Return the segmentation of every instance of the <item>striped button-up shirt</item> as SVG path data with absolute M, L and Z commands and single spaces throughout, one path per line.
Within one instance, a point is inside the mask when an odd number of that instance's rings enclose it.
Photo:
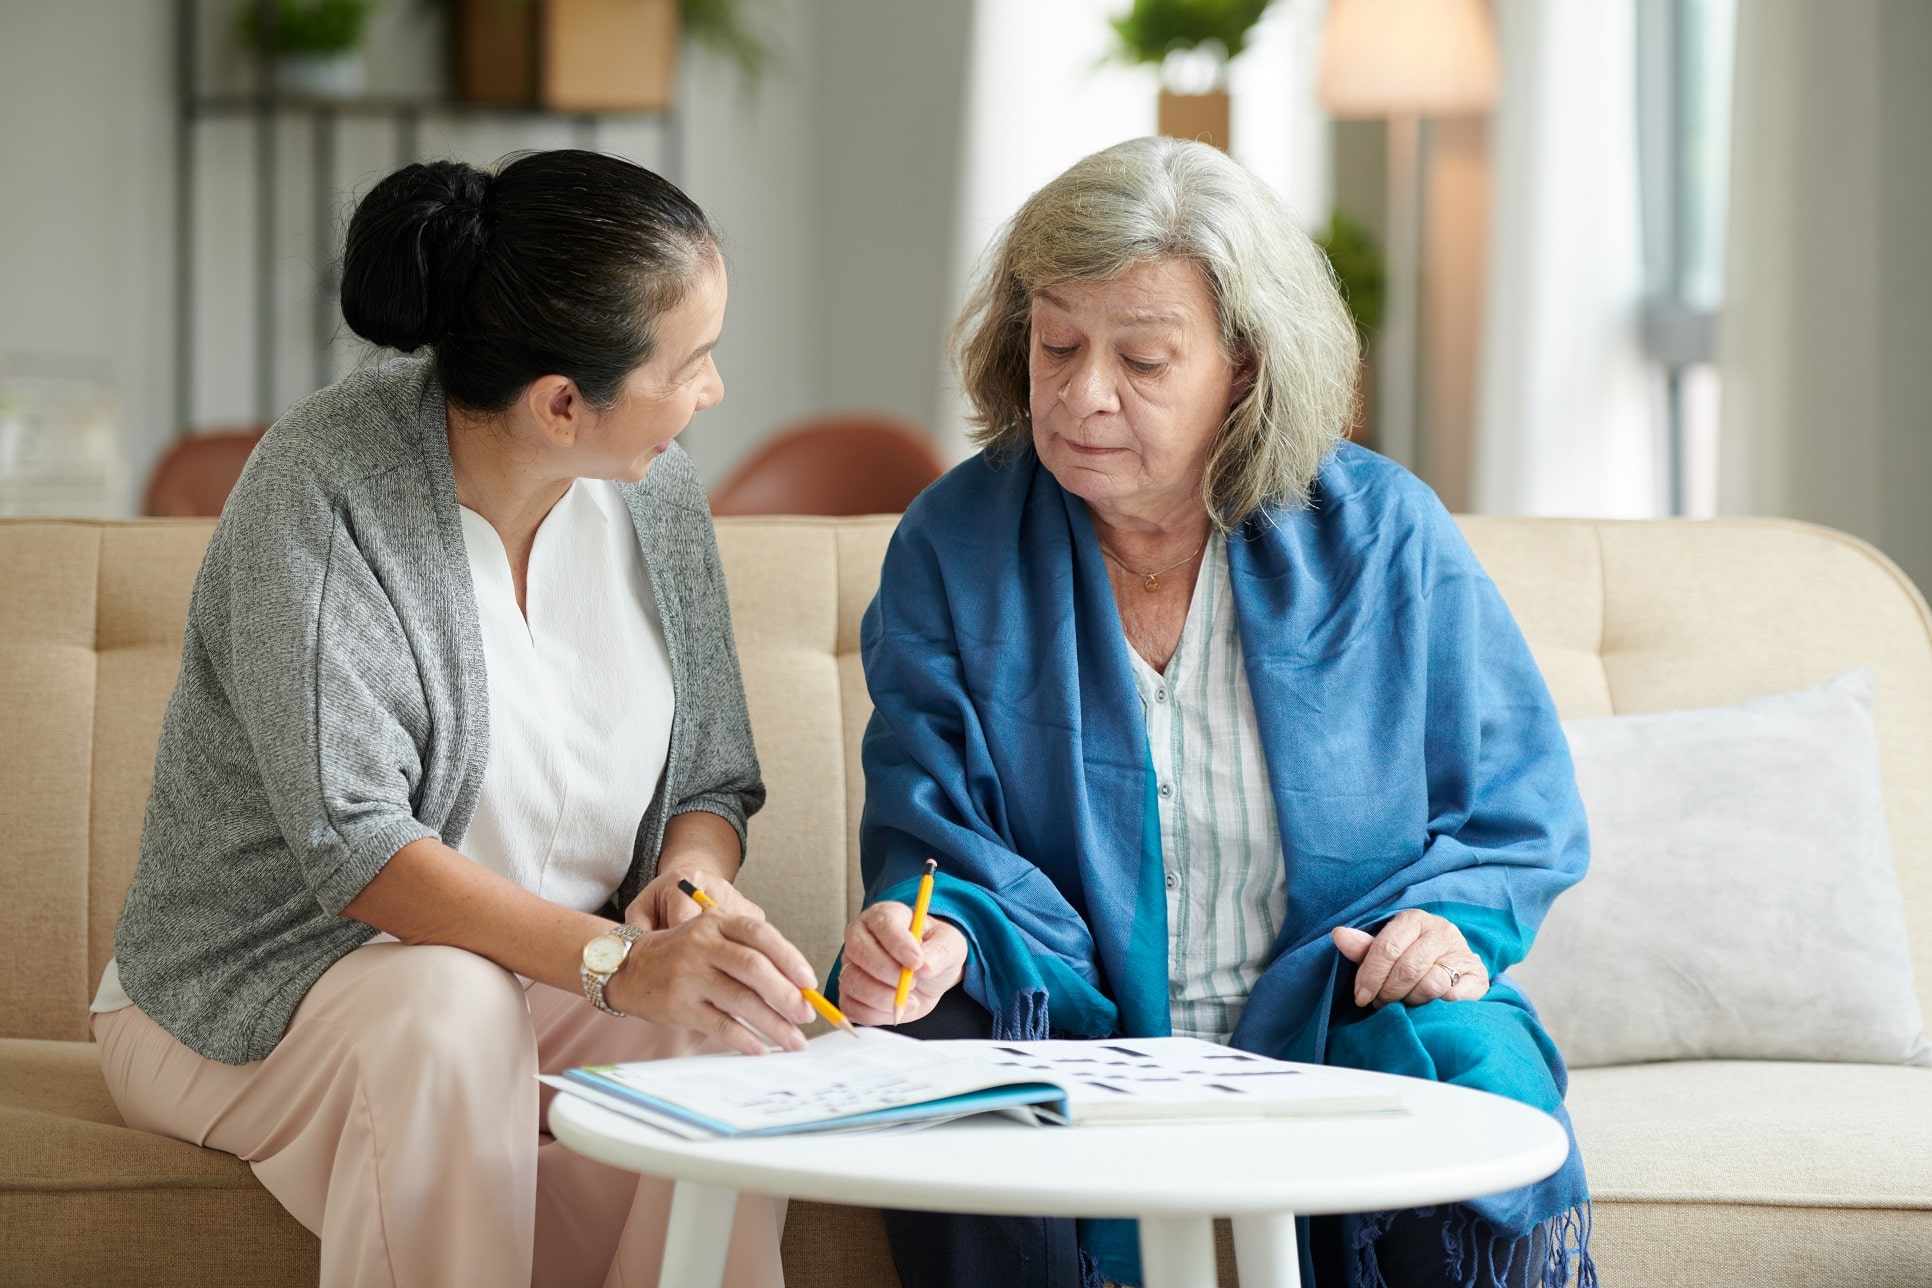
M 1175 1034 L 1226 1043 L 1285 915 L 1285 872 L 1274 802 L 1244 666 L 1231 593 L 1224 538 L 1217 534 L 1209 542 L 1177 649 L 1163 674 L 1130 650 L 1158 787 L 1158 805 L 1167 890 L 1171 1022 Z

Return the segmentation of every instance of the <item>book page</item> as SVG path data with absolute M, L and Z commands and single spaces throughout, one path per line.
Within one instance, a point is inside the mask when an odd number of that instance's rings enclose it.
M 838 1031 L 812 1039 L 803 1053 L 774 1052 L 761 1056 L 726 1054 L 593 1067 L 570 1073 L 594 1075 L 589 1085 L 605 1094 L 627 1098 L 658 1114 L 673 1113 L 724 1135 L 794 1129 L 1015 1084 L 1040 1081 L 1000 1065 L 962 1058 L 954 1043 L 917 1041 L 878 1028 L 864 1028 L 856 1038 Z M 1056 1093 L 1042 1092 L 1033 1099 L 1059 1099 Z
M 1402 1108 L 1398 1096 L 1367 1088 L 1348 1071 L 1281 1061 L 1196 1039 L 1170 1038 L 1005 1042 L 986 1041 L 946 1043 L 1006 1069 L 1011 1078 L 1048 1080 L 1064 1088 L 1075 1122 L 1124 1118 L 1271 1117 L 1395 1112 Z

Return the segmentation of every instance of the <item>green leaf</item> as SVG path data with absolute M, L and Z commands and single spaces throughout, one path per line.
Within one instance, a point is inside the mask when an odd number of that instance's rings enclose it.
M 735 64 L 743 87 L 748 91 L 755 89 L 764 76 L 777 68 L 782 61 L 776 48 L 749 15 L 753 9 L 766 7 L 758 0 L 679 0 L 680 17 L 684 33 L 697 45 Z
M 1119 41 L 1117 56 L 1130 63 L 1161 63 L 1175 49 L 1191 49 L 1208 42 L 1219 42 L 1231 60 L 1244 51 L 1249 33 L 1274 0 L 1134 0 L 1127 14 L 1109 20 Z
M 1364 343 L 1378 329 L 1382 319 L 1385 272 L 1382 252 L 1372 233 L 1355 218 L 1339 210 L 1331 216 L 1329 228 L 1317 242 L 1329 259 L 1358 332 Z
M 237 13 L 237 29 L 246 46 L 277 55 L 346 53 L 360 46 L 369 18 L 381 0 L 266 0 L 245 0 Z

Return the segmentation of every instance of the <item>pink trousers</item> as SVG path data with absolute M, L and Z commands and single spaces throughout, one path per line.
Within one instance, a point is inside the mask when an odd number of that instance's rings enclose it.
M 279 1045 L 262 1061 L 236 1067 L 200 1057 L 132 1006 L 92 1017 L 107 1085 L 127 1125 L 237 1154 L 295 1218 L 320 1237 L 322 1288 L 426 1288 L 461 1285 L 465 1288 L 644 1288 L 658 1281 L 673 1183 L 625 1172 L 572 1153 L 542 1130 L 551 1092 L 535 1078 L 576 1065 L 661 1058 L 723 1048 L 699 1036 L 596 1011 L 580 996 L 520 979 L 481 957 L 455 948 L 383 942 L 360 947 L 330 968 L 303 999 Z M 729 1249 L 725 1283 L 736 1288 L 783 1288 L 779 1252 L 783 1202 L 748 1196 L 741 1199 Z

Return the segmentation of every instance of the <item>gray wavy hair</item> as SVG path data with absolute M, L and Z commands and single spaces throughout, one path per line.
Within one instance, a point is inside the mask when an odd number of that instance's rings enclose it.
M 1149 137 L 1125 141 L 1082 160 L 1032 195 L 1007 225 L 955 326 L 950 339 L 954 369 L 973 407 L 974 442 L 992 451 L 1016 450 L 1031 442 L 1029 399 L 1030 308 L 1035 292 L 1069 282 L 1104 281 L 1147 261 L 1178 257 L 1199 264 L 1217 306 L 1224 353 L 1253 378 L 1211 447 L 1203 483 L 1203 499 L 1214 524 L 1226 533 L 1268 505 L 1306 506 L 1317 469 L 1345 434 L 1353 404 L 1359 353 L 1357 335 L 1328 262 L 1268 186 L 1219 150 L 1198 142 Z

